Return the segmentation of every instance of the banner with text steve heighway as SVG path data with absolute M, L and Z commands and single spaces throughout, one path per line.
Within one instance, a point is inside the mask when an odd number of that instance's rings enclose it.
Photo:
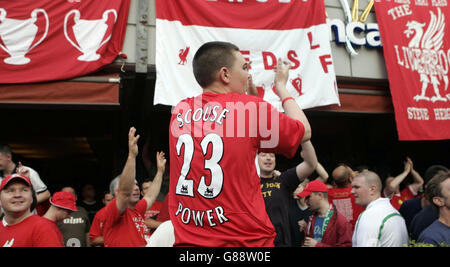
M 27 83 L 69 79 L 97 71 L 102 67 L 113 62 L 121 51 L 124 39 L 130 0 L 110 0 L 106 1 L 90 0 L 80 0 L 76 1 L 62 0 L 0 0 L 0 83 Z
M 290 76 L 287 89 L 302 108 L 308 108 L 332 104 L 339 104 L 335 73 L 332 60 L 328 28 L 326 22 L 324 1 L 312 0 L 247 0 L 239 1 L 219 0 L 215 1 L 201 0 L 156 0 L 156 65 L 157 75 L 154 104 L 176 105 L 180 100 L 201 94 L 202 90 L 195 79 L 192 72 L 192 60 L 196 51 L 203 43 L 211 41 L 224 41 L 236 44 L 240 49 L 245 59 L 251 62 L 250 71 L 260 96 L 281 110 L 281 103 L 273 88 L 274 68 L 278 57 L 291 62 Z
M 400 140 L 441 140 L 450 138 L 450 102 L 449 79 L 450 51 L 450 8 L 446 0 L 375 0 L 375 6 L 376 14 L 381 36 L 393 103 L 394 105 L 397 128 Z

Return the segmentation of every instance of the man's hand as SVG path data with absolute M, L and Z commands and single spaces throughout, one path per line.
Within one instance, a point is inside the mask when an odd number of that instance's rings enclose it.
M 318 242 L 314 239 L 310 237 L 307 237 L 306 236 L 305 241 L 303 246 L 306 247 L 315 247 Z
M 139 153 L 138 148 L 137 142 L 138 142 L 140 136 L 139 135 L 135 136 L 136 132 L 136 129 L 133 127 L 131 127 L 129 131 L 128 138 L 129 156 L 137 157 L 138 153 Z
M 277 170 L 274 170 L 273 173 L 274 178 L 279 178 L 277 177 L 281 176 L 281 172 Z
M 275 83 L 277 91 L 277 92 L 280 96 L 281 97 L 279 90 L 282 86 L 284 88 L 286 85 L 287 81 L 289 77 L 289 71 L 291 66 L 290 62 L 283 61 L 280 57 L 277 62 L 277 64 L 274 69 L 275 73 Z
M 410 158 L 406 158 L 408 159 L 404 162 L 404 172 L 408 174 L 412 169 L 412 162 L 411 160 L 407 160 Z
M 413 166 L 413 162 L 412 162 L 411 158 L 407 157 L 406 160 L 406 162 L 410 165 L 410 169 L 413 170 L 414 170 Z
M 163 174 L 165 171 L 166 164 L 167 160 L 166 161 L 164 152 L 160 151 L 162 152 L 157 152 L 156 156 L 157 168 L 158 172 L 159 172 Z
M 253 84 L 252 75 L 249 75 L 247 82 L 247 94 L 253 96 L 257 96 L 258 94 L 257 89 L 254 83 Z
M 20 161 L 18 164 L 18 167 L 16 168 L 16 172 L 19 174 L 24 176 L 30 178 L 30 173 L 29 169 L 25 168 Z
M 300 232 L 304 232 L 307 226 L 307 222 L 306 224 L 305 220 L 301 220 L 297 222 L 299 227 Z

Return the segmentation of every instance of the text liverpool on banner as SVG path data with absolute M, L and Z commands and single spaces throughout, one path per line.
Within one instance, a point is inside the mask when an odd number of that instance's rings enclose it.
M 339 103 L 335 73 L 331 53 L 329 31 L 326 21 L 324 2 L 315 0 L 292 1 L 288 0 L 276 0 L 260 1 L 254 0 L 236 1 L 220 0 L 216 1 L 198 0 L 156 0 L 156 67 L 157 75 L 154 104 L 176 105 L 180 100 L 201 94 L 202 90 L 195 80 L 192 71 L 192 60 L 196 51 L 203 43 L 211 41 L 224 41 L 236 44 L 247 61 L 251 62 L 250 71 L 260 96 L 280 110 L 282 110 L 281 103 L 274 90 L 274 68 L 277 57 L 291 62 L 290 77 L 288 83 L 288 90 L 302 108 L 308 108 Z
M 114 61 L 122 49 L 130 4 L 130 0 L 117 0 L 99 1 L 93 0 L 71 1 L 37 0 L 22 0 L 18 1 L 0 0 L 0 83 L 27 83 L 67 79 L 91 73 Z
M 449 24 L 450 8 L 446 0 L 375 0 L 375 7 L 376 15 L 380 30 L 392 98 L 394 106 L 397 128 L 400 140 L 441 140 L 450 138 L 450 102 L 449 79 L 450 53 L 450 37 Z

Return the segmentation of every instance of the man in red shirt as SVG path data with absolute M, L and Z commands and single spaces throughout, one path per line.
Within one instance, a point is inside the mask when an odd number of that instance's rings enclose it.
M 418 172 L 414 170 L 412 161 L 408 156 L 404 164 L 404 171 L 395 177 L 388 177 L 385 182 L 385 187 L 383 191 L 383 196 L 389 198 L 392 205 L 395 209 L 399 210 L 402 204 L 407 200 L 415 198 L 418 194 L 419 190 L 425 182 Z M 410 184 L 402 190 L 400 192 L 400 184 L 407 178 L 410 173 L 413 178 L 413 183 Z
M 55 192 L 49 201 L 51 205 L 43 217 L 51 222 L 55 231 L 59 237 L 64 247 L 64 238 L 59 228 L 58 228 L 57 224 L 67 218 L 69 218 L 71 213 L 78 210 L 76 206 L 76 199 L 75 195 L 69 192 Z
M 104 207 L 97 212 L 92 223 L 91 222 L 91 227 L 89 231 L 89 238 L 91 246 L 99 247 L 103 247 L 104 245 L 103 233 L 103 229 L 105 218 L 104 213 L 106 205 L 113 200 L 113 196 L 110 192 L 105 192 L 102 201 L 104 203 L 105 207 Z
M 354 228 L 357 220 L 360 214 L 364 211 L 364 207 L 356 205 L 354 196 L 351 192 L 352 188 L 351 183 L 355 173 L 349 166 L 342 164 L 333 170 L 332 174 L 336 187 L 329 189 L 328 196 L 329 203 L 335 205 L 340 214 L 342 214 L 352 226 Z
M 20 174 L 13 174 L 3 179 L 0 188 L 0 201 L 4 210 L 5 215 L 0 225 L 0 246 L 7 247 L 63 247 L 60 237 L 54 229 L 55 226 L 48 220 L 37 215 L 31 213 L 30 208 L 36 204 L 37 200 L 29 178 Z
M 135 128 L 131 126 L 128 136 L 128 141 L 129 151 L 126 163 L 119 180 L 117 188 L 113 190 L 115 197 L 105 208 L 104 214 L 105 218 L 103 230 L 105 247 L 141 247 L 147 245 L 148 231 L 144 221 L 145 212 L 153 205 L 159 193 L 166 162 L 163 152 L 158 152 L 156 158 L 158 171 L 150 188 L 140 201 L 140 190 L 137 182 L 135 178 L 136 162 L 136 157 L 138 154 L 138 148 L 137 143 L 139 135 L 135 136 L 136 132 Z
M 163 202 L 156 200 L 155 199 L 155 203 L 146 211 L 144 218 L 146 224 L 150 231 L 150 234 L 154 232 L 154 230 L 163 222 L 161 222 L 156 219 L 159 214 L 163 204 Z M 152 181 L 153 180 L 147 179 L 142 182 L 141 189 L 142 187 L 141 195 L 145 195 L 146 191 L 151 187 Z
M 195 54 L 193 62 L 194 75 L 204 92 L 199 96 L 183 100 L 173 109 L 169 135 L 170 162 L 169 214 L 174 227 L 175 237 L 174 246 L 274 246 L 275 230 L 266 212 L 255 164 L 257 151 L 279 153 L 291 158 L 296 152 L 300 143 L 310 140 L 310 127 L 306 117 L 286 88 L 290 64 L 278 60 L 276 71 L 276 88 L 286 114 L 281 113 L 268 103 L 257 97 L 245 95 L 250 77 L 248 72 L 249 66 L 235 45 L 223 42 L 210 42 L 201 46 Z

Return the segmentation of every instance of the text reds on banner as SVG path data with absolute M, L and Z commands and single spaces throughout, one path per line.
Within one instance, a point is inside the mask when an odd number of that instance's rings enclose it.
M 394 106 L 398 132 L 400 140 L 441 140 L 450 138 L 450 102 L 449 79 L 450 55 L 450 8 L 446 0 L 375 0 L 376 15 L 380 30 L 392 98 Z
M 192 72 L 192 60 L 198 48 L 207 41 L 224 41 L 233 43 L 239 47 L 245 59 L 251 63 L 250 71 L 260 96 L 280 110 L 282 106 L 274 87 L 274 68 L 278 57 L 291 63 L 290 77 L 287 86 L 288 90 L 302 108 L 308 108 L 333 104 L 339 104 L 334 66 L 332 60 L 328 27 L 326 21 L 324 2 L 315 0 L 249 0 L 237 1 L 219 0 L 215 1 L 203 0 L 156 0 L 156 67 L 157 75 L 154 104 L 175 105 L 183 99 L 201 94 L 202 90 L 196 81 Z
M 33 0 L 22 0 L 18 1 L 0 0 L 0 83 L 25 83 L 67 79 L 91 73 L 112 62 L 121 51 L 124 38 L 130 2 L 129 0 L 110 0 L 106 1 L 84 0 L 77 1 Z

